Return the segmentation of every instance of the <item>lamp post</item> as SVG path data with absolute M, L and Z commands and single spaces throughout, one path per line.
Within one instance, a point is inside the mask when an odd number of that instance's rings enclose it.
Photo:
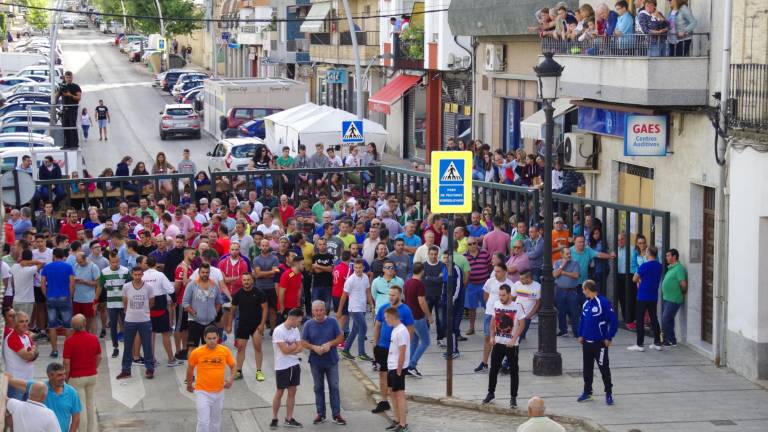
M 545 160 L 543 194 L 544 229 L 543 238 L 544 245 L 541 283 L 542 287 L 541 296 L 542 303 L 539 313 L 539 347 L 533 358 L 533 374 L 540 376 L 557 376 L 562 374 L 562 358 L 557 351 L 556 332 L 556 313 L 554 307 L 554 299 L 555 291 L 553 275 L 552 254 L 552 232 L 553 226 L 552 193 L 552 160 L 554 135 L 553 102 L 557 97 L 559 81 L 563 67 L 553 59 L 553 53 L 544 53 L 544 60 L 534 68 L 539 82 L 539 95 L 543 102 L 546 120 L 545 127 Z

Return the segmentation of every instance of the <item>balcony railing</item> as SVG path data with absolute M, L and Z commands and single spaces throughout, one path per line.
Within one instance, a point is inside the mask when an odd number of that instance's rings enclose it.
M 310 33 L 310 37 L 311 45 L 331 45 L 331 33 Z
M 354 33 L 357 38 L 358 45 L 365 46 L 375 46 L 379 44 L 379 31 L 359 31 Z M 344 32 L 340 34 L 340 45 L 352 45 L 352 32 Z
M 402 69 L 414 69 L 419 70 L 424 69 L 423 39 L 402 39 L 398 33 L 393 34 L 394 64 L 395 68 Z
M 603 56 L 630 57 L 703 57 L 709 56 L 709 33 L 692 34 L 690 39 L 673 43 L 664 35 L 653 35 L 637 34 L 618 36 L 597 36 L 581 40 L 560 39 L 551 37 L 543 38 L 541 42 L 541 53 L 550 52 L 563 55 L 580 55 Z
M 731 103 L 728 118 L 728 125 L 735 128 L 753 130 L 763 132 L 768 132 L 768 65 L 764 64 L 731 64 L 730 91 Z

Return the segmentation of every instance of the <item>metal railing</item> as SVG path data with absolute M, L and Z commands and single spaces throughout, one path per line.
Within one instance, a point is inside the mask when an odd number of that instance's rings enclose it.
M 731 64 L 730 89 L 731 103 L 728 118 L 728 125 L 735 128 L 748 129 L 763 132 L 768 132 L 768 64 Z
M 423 47 L 424 43 L 423 39 L 402 39 L 399 34 L 395 33 L 392 37 L 393 38 L 394 60 L 394 67 L 401 69 L 414 69 L 419 70 L 424 69 L 424 62 Z M 414 49 L 417 45 L 421 45 L 420 49 Z M 413 52 L 420 52 L 420 55 L 414 55 Z
M 375 46 L 379 45 L 379 31 L 356 31 L 354 33 L 357 39 L 358 45 L 367 46 Z M 339 45 L 352 45 L 352 32 L 341 32 L 340 34 L 340 38 Z
M 585 38 L 583 40 L 551 37 L 541 38 L 541 53 L 550 52 L 563 55 L 613 56 L 620 57 L 705 57 L 709 55 L 709 33 L 699 33 L 691 35 L 687 40 L 678 42 L 669 40 L 666 35 L 656 35 L 634 34 L 618 36 L 597 36 Z
M 166 196 L 162 191 L 163 182 L 170 182 L 172 203 L 178 202 L 181 192 L 179 181 L 189 182 L 186 189 L 196 200 L 203 196 L 225 200 L 233 196 L 244 198 L 254 189 L 260 197 L 264 188 L 271 188 L 277 196 L 284 193 L 296 198 L 306 196 L 315 197 L 324 190 L 334 203 L 346 189 L 359 199 L 367 197 L 373 187 L 395 195 L 403 211 L 407 195 L 412 197 L 424 218 L 430 209 L 431 174 L 398 167 L 378 166 L 356 167 L 210 172 L 210 185 L 197 188 L 192 174 L 173 174 L 124 177 L 109 177 L 36 181 L 40 188 L 56 188 L 66 206 L 78 201 L 83 209 L 94 203 L 110 209 L 120 200 L 135 200 L 140 196 L 159 198 Z M 553 198 L 553 213 L 563 218 L 572 240 L 575 235 L 584 235 L 588 238 L 592 233 L 584 233 L 583 223 L 588 215 L 593 219 L 592 227 L 601 227 L 603 241 L 609 245 L 606 250 L 616 250 L 619 234 L 624 234 L 629 246 L 638 234 L 645 234 L 649 244 L 659 246 L 661 258 L 670 248 L 670 212 L 660 210 L 630 206 L 569 195 L 554 193 Z M 543 223 L 542 204 L 543 195 L 539 187 L 526 187 L 474 181 L 472 191 L 474 208 L 478 210 L 489 208 L 490 212 L 506 221 L 522 221 L 529 225 Z M 605 271 L 596 275 L 599 284 L 612 299 L 616 297 L 616 289 L 619 289 L 618 255 L 614 260 L 603 260 Z M 630 248 L 625 248 L 623 260 L 625 264 L 624 274 L 630 274 Z M 88 185 L 95 185 L 97 190 L 89 191 Z M 328 180 L 317 187 L 319 179 Z M 629 290 L 629 284 L 622 289 Z
M 310 45 L 331 45 L 331 33 L 310 33 Z

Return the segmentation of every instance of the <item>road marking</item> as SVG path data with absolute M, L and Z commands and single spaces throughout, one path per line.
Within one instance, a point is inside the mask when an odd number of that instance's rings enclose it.
M 231 415 L 236 431 L 241 432 L 261 432 L 262 430 L 249 409 L 245 411 L 233 411 Z
M 111 354 L 107 359 L 110 378 L 112 398 L 121 403 L 130 409 L 145 397 L 146 393 L 141 375 L 142 370 L 139 368 L 139 373 L 133 373 L 131 378 L 117 381 L 116 377 L 122 370 L 122 355 L 112 359 Z M 111 353 L 111 342 L 104 341 L 104 353 Z
M 174 373 L 178 388 L 181 394 L 189 399 L 193 401 L 195 400 L 194 393 L 191 393 L 186 390 L 186 385 L 184 382 L 186 378 L 186 374 L 188 366 L 186 360 L 183 364 L 172 368 L 174 369 Z

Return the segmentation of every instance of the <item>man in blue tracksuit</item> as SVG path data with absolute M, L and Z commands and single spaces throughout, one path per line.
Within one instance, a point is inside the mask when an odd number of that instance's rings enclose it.
M 593 391 L 592 387 L 594 362 L 597 362 L 605 388 L 606 398 L 606 404 L 613 405 L 611 373 L 610 374 L 608 351 L 609 346 L 618 329 L 618 320 L 610 302 L 606 297 L 599 295 L 596 283 L 591 280 L 586 280 L 582 286 L 582 290 L 587 300 L 584 302 L 579 327 L 579 342 L 582 346 L 583 354 L 583 367 L 584 391 L 576 401 L 583 402 L 591 399 Z

